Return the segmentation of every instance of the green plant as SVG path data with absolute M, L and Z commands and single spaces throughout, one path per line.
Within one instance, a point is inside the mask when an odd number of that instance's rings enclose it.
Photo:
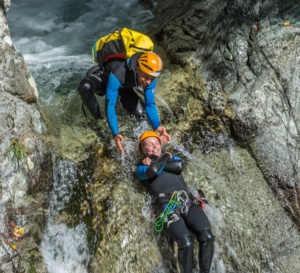
M 28 273 L 37 273 L 37 271 L 35 267 L 35 258 L 34 251 L 28 251 L 29 255 L 30 253 L 29 262 L 29 266 Z
M 26 151 L 26 150 L 25 146 L 16 140 L 14 140 L 11 144 L 9 148 L 8 148 L 6 152 L 6 156 L 12 160 L 13 161 L 17 161 L 18 165 L 19 163 L 19 162 L 27 156 Z

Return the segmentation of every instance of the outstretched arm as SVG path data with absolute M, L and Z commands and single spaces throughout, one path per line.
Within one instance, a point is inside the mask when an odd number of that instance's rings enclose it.
M 158 128 L 160 125 L 160 120 L 156 104 L 155 99 L 155 95 L 156 79 L 155 79 L 145 88 L 144 92 L 145 100 L 145 108 L 147 116 L 151 124 L 154 129 Z
M 110 72 L 108 79 L 107 87 L 106 92 L 106 112 L 108 124 L 111 130 L 113 137 L 114 137 L 116 146 L 118 150 L 122 153 L 124 153 L 124 151 L 121 143 L 124 139 L 124 138 L 119 132 L 117 118 L 115 109 L 118 96 L 118 90 L 121 85 L 118 79 L 111 73 Z
M 108 124 L 111 130 L 112 135 L 115 136 L 120 133 L 119 132 L 117 118 L 115 109 L 118 96 L 118 90 L 121 85 L 118 79 L 111 73 L 110 72 L 108 79 L 108 81 L 106 91 L 106 112 Z
M 154 79 L 151 83 L 151 84 L 147 86 L 144 92 L 145 96 L 145 102 L 146 106 L 145 108 L 147 115 L 147 116 L 153 127 L 155 131 L 161 138 L 164 143 L 167 144 L 170 142 L 171 138 L 169 134 L 167 132 L 165 127 L 161 126 L 158 111 L 155 100 L 155 95 L 156 79 Z

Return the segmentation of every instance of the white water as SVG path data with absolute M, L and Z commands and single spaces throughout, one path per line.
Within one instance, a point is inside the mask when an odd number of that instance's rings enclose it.
M 47 116 L 47 108 L 51 115 L 64 116 L 64 112 L 71 102 L 79 98 L 76 90 L 77 85 L 87 69 L 94 65 L 91 55 L 91 48 L 99 37 L 121 27 L 133 28 L 139 31 L 144 31 L 148 20 L 153 18 L 152 12 L 141 7 L 136 0 L 89 0 L 85 1 L 69 0 L 13 0 L 7 17 L 13 43 L 18 51 L 22 53 L 27 64 L 36 81 L 39 92 L 39 101 Z M 46 231 L 41 246 L 42 253 L 49 273 L 86 273 L 90 255 L 87 245 L 85 225 L 81 224 L 74 228 L 70 228 L 56 218 L 69 200 L 72 193 L 72 187 L 76 180 L 76 168 L 70 161 L 56 161 L 54 165 L 54 176 Z M 75 76 L 74 84 L 68 85 L 66 100 L 62 101 L 61 95 L 57 90 L 60 85 L 68 83 Z M 55 122 L 60 122 L 59 117 Z
M 86 235 L 86 229 L 83 223 L 73 228 L 69 228 L 66 224 L 59 221 L 59 214 L 64 209 L 66 204 L 71 200 L 73 185 L 77 182 L 76 171 L 76 167 L 73 162 L 66 160 L 58 160 L 53 157 L 53 171 L 54 175 L 53 180 L 53 189 L 50 195 L 50 202 L 48 210 L 48 218 L 47 225 L 42 243 L 41 244 L 41 250 L 43 254 L 45 263 L 49 272 L 50 273 L 62 273 L 66 272 L 83 273 L 87 273 L 87 267 L 90 257 Z
M 7 16 L 13 42 L 15 46 L 23 55 L 37 83 L 40 95 L 40 101 L 43 107 L 51 105 L 56 98 L 55 90 L 59 85 L 67 82 L 70 78 L 78 76 L 78 84 L 81 77 L 83 77 L 86 70 L 95 64 L 92 60 L 91 49 L 98 38 L 116 29 L 123 27 L 133 28 L 139 31 L 145 31 L 147 21 L 154 17 L 150 10 L 146 10 L 138 4 L 138 0 L 129 0 L 125 2 L 121 0 L 90 0 L 86 1 L 66 0 L 54 0 L 50 1 L 42 0 L 12 0 L 11 6 Z M 77 85 L 73 85 L 69 91 L 71 95 L 78 96 L 76 89 Z M 59 106 L 56 110 L 61 113 Z

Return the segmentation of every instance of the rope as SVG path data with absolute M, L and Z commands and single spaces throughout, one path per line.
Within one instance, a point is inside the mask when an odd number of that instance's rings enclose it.
M 167 204 L 165 206 L 163 211 L 155 218 L 154 223 L 154 231 L 156 232 L 160 232 L 163 230 L 166 217 L 176 208 L 176 206 L 180 204 L 180 202 L 178 196 L 178 192 L 174 192 L 171 197 Z

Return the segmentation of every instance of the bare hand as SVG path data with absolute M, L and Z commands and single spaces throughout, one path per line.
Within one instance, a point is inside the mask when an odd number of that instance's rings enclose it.
M 120 134 L 119 134 L 114 137 L 116 146 L 117 146 L 117 148 L 122 155 L 124 152 L 124 150 L 122 146 L 121 141 L 125 140 L 124 139 L 124 137 Z
M 165 152 L 166 155 L 167 153 L 170 157 L 171 160 L 172 158 L 172 154 L 169 152 Z
M 143 159 L 142 162 L 143 164 L 149 166 L 151 163 L 152 161 L 153 160 L 148 157 L 147 157 Z
M 168 144 L 170 142 L 171 138 L 169 134 L 167 132 L 165 127 L 163 126 L 159 126 L 155 131 L 160 137 L 162 141 L 164 144 Z

